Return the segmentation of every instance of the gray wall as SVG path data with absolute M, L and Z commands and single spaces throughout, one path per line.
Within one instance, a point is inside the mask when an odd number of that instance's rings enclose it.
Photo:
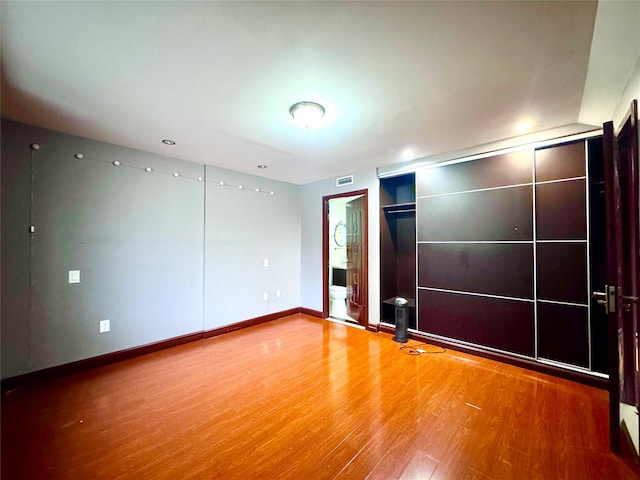
M 196 180 L 205 176 L 205 166 L 3 120 L 2 130 L 2 378 L 7 377 L 233 323 L 300 305 L 300 224 L 299 187 L 254 176 L 206 167 L 206 178 L 276 192 L 273 196 L 247 189 L 230 188 Z M 68 284 L 68 270 L 81 270 L 81 284 Z M 98 334 L 98 321 L 111 319 L 111 332 Z M 42 150 L 31 151 L 29 144 L 40 143 Z M 262 301 L 262 291 L 269 291 L 270 301 Z M 28 229 L 31 223 L 37 227 L 32 239 Z M 270 258 L 270 267 L 263 267 L 263 258 Z M 275 289 L 281 289 L 282 297 L 275 299 Z M 78 152 L 85 154 L 83 160 L 73 157 Z M 143 172 L 146 166 L 154 168 L 152 173 Z M 119 167 L 111 165 L 116 159 L 123 164 Z
M 300 217 L 299 186 L 257 177 L 233 171 L 207 166 L 206 229 L 205 329 L 208 330 L 247 319 L 300 306 Z M 275 194 L 254 192 L 256 188 Z M 263 300 L 263 292 L 268 293 L 268 301 Z M 268 259 L 269 267 L 264 267 L 264 259 Z M 276 298 L 276 290 L 280 290 L 281 296 Z M 221 180 L 226 186 L 219 186 Z
M 301 189 L 301 206 L 302 210 L 301 221 L 302 234 L 301 257 L 301 301 L 303 306 L 315 310 L 322 311 L 323 303 L 322 266 L 322 197 L 359 190 L 368 189 L 368 241 L 369 253 L 368 257 L 369 275 L 369 323 L 379 323 L 380 316 L 379 293 L 379 209 L 379 182 L 375 168 L 354 173 L 354 183 L 348 186 L 336 187 L 334 178 L 303 185 Z

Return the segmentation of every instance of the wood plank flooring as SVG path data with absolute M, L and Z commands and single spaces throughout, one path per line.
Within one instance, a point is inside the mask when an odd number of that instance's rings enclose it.
M 458 352 L 416 356 L 404 355 L 389 334 L 373 333 L 296 314 L 283 319 L 10 392 L 2 396 L 2 479 L 112 479 L 433 479 L 478 480 L 495 479 L 640 479 L 633 467 L 608 450 L 607 392 L 590 387 Z

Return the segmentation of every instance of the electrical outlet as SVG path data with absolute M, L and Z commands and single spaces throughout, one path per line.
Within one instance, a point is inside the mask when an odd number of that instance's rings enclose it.
M 68 272 L 68 283 L 71 284 L 76 283 L 80 283 L 80 271 L 78 270 L 73 270 Z
M 263 299 L 264 301 L 268 301 L 268 292 L 263 292 Z
M 105 333 L 110 331 L 110 320 L 108 319 L 104 320 L 101 320 L 99 323 L 99 333 Z
M 263 261 L 263 263 L 264 267 L 268 267 L 269 265 L 269 259 L 267 258 L 266 257 Z
M 280 298 L 281 296 L 281 292 L 278 288 L 276 291 L 276 298 Z

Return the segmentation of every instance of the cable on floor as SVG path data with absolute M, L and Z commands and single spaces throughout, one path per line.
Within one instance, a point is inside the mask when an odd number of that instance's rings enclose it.
M 446 349 L 442 347 L 438 347 L 425 343 L 419 343 L 411 345 L 404 343 L 399 348 L 402 353 L 413 356 L 416 356 L 424 354 L 436 354 L 445 353 Z M 424 348 L 418 348 L 420 347 L 426 347 Z

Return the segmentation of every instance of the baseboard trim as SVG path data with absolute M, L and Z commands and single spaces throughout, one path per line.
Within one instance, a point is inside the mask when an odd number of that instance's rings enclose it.
M 298 312 L 304 314 L 323 319 L 326 317 L 323 314 L 323 312 L 303 307 L 301 307 Z
M 151 353 L 195 341 L 216 336 L 278 319 L 287 316 L 299 313 L 307 313 L 302 310 L 314 311 L 297 307 L 229 325 L 216 329 L 191 333 L 152 343 L 113 352 L 52 367 L 7 378 L 0 381 L 0 389 L 2 393 L 19 388 L 47 381 L 67 375 L 73 374 Z
M 203 339 L 202 331 L 189 334 L 183 335 L 164 340 L 113 352 L 56 366 L 3 379 L 2 378 L 0 389 L 3 393 L 17 388 L 47 381 L 60 377 L 84 371 L 140 356 L 194 341 Z
M 418 333 L 409 332 L 409 338 L 415 340 L 425 342 L 438 346 L 488 359 L 494 360 L 546 374 L 605 390 L 609 389 L 609 383 L 608 379 L 601 378 L 578 372 L 572 371 L 549 365 L 539 363 L 535 361 L 508 356 L 509 355 L 482 349 L 482 347 L 474 347 L 459 344 L 453 341 L 449 342 L 441 339 L 435 339 L 427 335 L 423 335 Z M 380 324 L 380 331 L 391 334 L 395 334 L 395 327 L 387 325 Z
M 203 338 L 210 338 L 234 331 L 243 329 L 278 319 L 287 316 L 300 313 L 302 308 L 298 307 L 262 316 L 239 322 L 203 332 Z

